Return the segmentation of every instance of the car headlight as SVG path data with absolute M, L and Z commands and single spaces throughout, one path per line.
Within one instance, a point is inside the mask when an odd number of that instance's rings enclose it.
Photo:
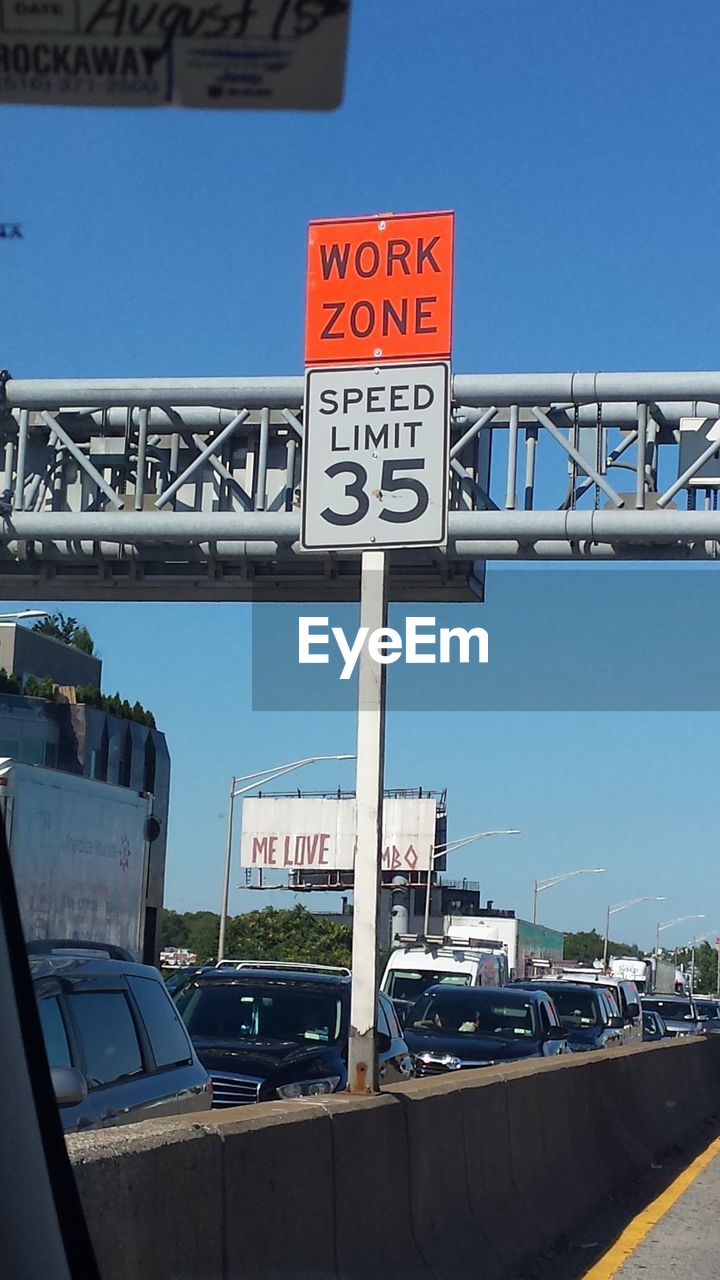
M 284 1100 L 321 1096 L 329 1094 L 336 1090 L 340 1082 L 340 1077 L 334 1076 L 319 1079 L 293 1082 L 277 1087 L 277 1096 Z

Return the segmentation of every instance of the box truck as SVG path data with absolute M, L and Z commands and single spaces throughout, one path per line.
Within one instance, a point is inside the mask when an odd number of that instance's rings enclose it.
M 4 819 L 26 940 L 67 939 L 110 943 L 126 948 L 138 959 L 142 953 L 149 841 L 153 836 L 152 795 L 63 772 L 0 758 L 0 811 Z
M 563 933 L 516 917 L 513 911 L 492 909 L 484 914 L 470 917 L 449 917 L 446 922 L 446 931 L 450 937 L 460 933 L 481 936 L 487 940 L 497 940 L 506 945 L 510 979 L 532 978 L 547 970 L 548 966 L 562 961 L 564 941 Z

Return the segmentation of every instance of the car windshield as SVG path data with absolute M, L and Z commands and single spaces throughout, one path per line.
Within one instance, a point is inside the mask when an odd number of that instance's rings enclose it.
M 475 989 L 464 993 L 433 992 L 419 999 L 408 1018 L 407 1027 L 420 1034 L 476 1034 L 510 1039 L 537 1037 L 537 1020 L 533 1002 L 519 997 L 490 995 Z
M 338 991 L 291 984 L 258 984 L 223 982 L 192 983 L 176 997 L 177 1007 L 193 1040 L 241 1041 L 259 1043 L 314 1043 L 335 1044 L 340 1037 L 342 1020 L 342 1000 Z
M 684 1020 L 695 1021 L 696 1014 L 690 1002 L 679 1000 L 670 1000 L 652 999 L 643 1001 L 643 1008 L 652 1010 L 660 1014 L 666 1022 Z
M 716 1019 L 720 1018 L 720 1010 L 716 1001 L 706 1000 L 698 1000 L 696 1004 L 698 1015 L 701 1019 Z
M 428 987 L 438 984 L 446 984 L 456 986 L 466 987 L 470 985 L 471 977 L 469 973 L 423 970 L 404 970 L 396 969 L 389 974 L 385 990 L 391 998 L 415 1001 Z
M 597 1025 L 598 1017 L 596 1001 L 592 992 L 565 990 L 559 987 L 552 990 L 551 997 L 555 1005 L 561 1024 L 565 1027 L 570 1028 L 587 1027 Z
M 165 979 L 167 989 L 171 994 L 179 989 L 188 983 L 192 976 L 198 972 L 197 967 L 180 968 L 170 975 Z

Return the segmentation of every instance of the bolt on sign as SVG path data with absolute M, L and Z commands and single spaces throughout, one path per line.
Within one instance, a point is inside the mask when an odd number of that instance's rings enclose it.
M 448 360 L 451 355 L 454 213 L 447 211 L 312 221 L 309 226 L 307 280 L 305 365 L 309 366 L 428 359 Z
M 3 0 L 0 30 L 0 102 L 98 106 L 175 106 L 229 108 L 333 109 L 341 103 L 351 0 L 182 0 Z

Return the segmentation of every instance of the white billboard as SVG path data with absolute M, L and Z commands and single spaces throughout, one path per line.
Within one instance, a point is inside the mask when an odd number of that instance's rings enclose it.
M 283 797 L 245 798 L 243 805 L 240 857 L 241 866 L 292 872 L 302 870 L 353 870 L 356 836 L 356 804 L 355 799 Z M 386 871 L 428 871 L 435 843 L 436 805 L 434 798 L 391 798 L 384 799 L 382 869 Z

